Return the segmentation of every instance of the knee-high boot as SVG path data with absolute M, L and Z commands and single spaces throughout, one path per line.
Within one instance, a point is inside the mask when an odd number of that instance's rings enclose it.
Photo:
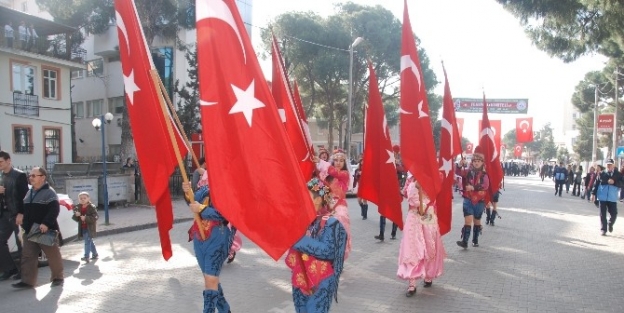
M 366 220 L 367 218 L 368 204 L 360 204 L 361 208 L 361 214 L 363 219 Z
M 216 305 L 216 307 L 219 313 L 226 313 L 230 312 L 230 307 L 226 299 L 225 299 L 223 290 L 221 285 L 219 282 L 218 288 L 219 296 Z
M 491 216 L 490 222 L 489 225 L 494 226 L 495 226 L 495 220 L 497 216 L 497 211 L 495 210 L 493 210 Z
M 475 225 L 473 231 L 473 237 L 472 244 L 473 242 L 473 247 L 478 247 L 479 245 L 478 240 L 480 233 L 481 235 L 482 226 L 480 225 Z
M 463 247 L 464 249 L 468 247 L 468 241 L 470 237 L 471 230 L 471 226 L 469 225 L 465 225 L 462 229 L 462 234 L 461 236 L 462 240 L 456 242 L 458 246 Z
M 486 225 L 490 223 L 491 214 L 492 210 L 488 207 L 487 209 L 486 207 Z
M 219 292 L 220 291 L 207 289 L 203 291 L 204 302 L 204 306 L 203 313 L 215 313 L 215 311 L 219 297 Z

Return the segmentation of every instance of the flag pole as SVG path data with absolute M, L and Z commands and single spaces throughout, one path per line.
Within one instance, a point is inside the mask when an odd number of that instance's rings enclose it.
M 188 183 L 189 182 L 180 151 L 174 134 L 173 129 L 171 122 L 167 117 L 170 114 L 167 112 L 167 108 L 164 103 L 163 94 L 163 90 L 159 88 L 159 93 L 158 91 L 160 105 L 163 112 L 163 116 L 165 117 L 165 123 L 172 143 L 173 149 L 177 159 L 182 178 L 184 183 Z M 206 235 L 205 235 L 203 227 L 201 225 L 201 219 L 198 213 L 194 213 L 194 219 L 198 226 L 201 239 L 205 240 Z M 161 86 L 160 81 L 160 77 L 155 69 L 150 69 L 150 75 L 152 80 L 157 86 Z M 194 198 L 192 191 L 190 191 L 185 193 L 185 196 L 191 203 Z
M 180 132 L 189 152 L 191 155 L 196 167 L 199 168 L 200 166 L 198 159 L 191 147 L 190 141 L 183 130 L 183 128 L 174 108 L 171 100 L 162 81 L 159 76 L 156 82 L 160 88 L 161 92 L 164 96 L 165 102 L 166 102 L 179 130 L 181 130 Z

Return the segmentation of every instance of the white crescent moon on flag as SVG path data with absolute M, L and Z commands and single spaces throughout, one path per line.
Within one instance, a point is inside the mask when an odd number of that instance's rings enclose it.
M 487 128 L 485 128 L 481 131 L 480 136 L 481 139 L 483 136 L 487 136 L 492 142 L 493 149 L 492 160 L 493 161 L 495 160 L 498 154 L 496 147 L 495 136 L 495 129 L 491 127 Z
M 127 30 L 123 19 L 120 14 L 116 11 L 115 12 L 117 24 L 118 29 L 123 33 L 125 44 L 126 42 L 126 49 L 130 50 L 129 49 L 129 45 L 128 40 Z
M 523 131 L 524 132 L 526 132 L 529 126 L 529 122 L 526 120 L 522 120 L 519 125 L 520 127 Z M 525 123 L 526 124 L 526 128 L 522 127 Z
M 246 53 L 241 34 L 237 26 L 233 15 L 231 11 L 227 5 L 223 0 L 201 0 L 196 2 L 196 21 L 198 22 L 203 19 L 213 18 L 218 19 L 223 21 L 231 27 L 236 34 L 238 38 L 243 54 L 246 64 Z

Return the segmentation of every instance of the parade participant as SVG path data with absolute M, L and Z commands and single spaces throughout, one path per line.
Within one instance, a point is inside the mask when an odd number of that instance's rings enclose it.
M 346 193 L 350 180 L 350 175 L 346 161 L 346 155 L 343 150 L 337 148 L 331 156 L 332 160 L 331 164 L 317 158 L 313 159 L 317 164 L 320 179 L 324 180 L 331 176 L 330 187 L 332 190 L 332 202 L 334 214 L 334 217 L 337 218 L 345 229 L 348 235 L 345 255 L 345 259 L 348 258 L 351 248 L 351 243 L 350 220 L 346 199 Z
M 329 312 L 333 297 L 337 302 L 337 294 L 340 276 L 342 272 L 347 240 L 347 232 L 339 221 L 334 217 L 328 204 L 332 197 L 329 187 L 319 178 L 315 177 L 306 184 L 317 212 L 317 217 L 308 228 L 306 235 L 299 240 L 288 253 L 285 259 L 286 264 L 292 271 L 292 290 L 295 309 L 297 313 L 324 313 Z
M 210 198 L 209 189 L 206 182 L 201 185 L 195 193 L 193 201 L 189 204 L 190 211 L 201 215 L 201 226 L 205 235 L 205 240 L 201 240 L 198 223 L 194 223 L 189 232 L 189 241 L 193 241 L 194 249 L 196 257 L 204 278 L 205 290 L 203 291 L 204 305 L 203 313 L 214 313 L 218 308 L 218 312 L 230 312 L 230 307 L 224 296 L 223 290 L 219 281 L 219 275 L 232 244 L 233 234 L 237 229 L 228 227 L 228 222 L 212 205 Z M 183 183 L 183 189 L 185 194 L 192 190 L 190 182 Z
M 420 186 L 412 175 L 408 173 L 408 177 L 402 192 L 403 196 L 408 199 L 409 209 L 404 226 L 399 252 L 397 276 L 409 282 L 406 296 L 411 298 L 416 292 L 416 279 L 424 279 L 424 287 L 431 287 L 434 278 L 439 277 L 443 272 L 446 254 L 444 246 L 442 242 L 438 224 L 435 204 L 426 206 L 430 202 L 427 196 L 423 192 L 421 200 L 419 193 L 421 191 Z
M 560 198 L 562 195 L 563 185 L 566 183 L 568 171 L 566 169 L 563 165 L 563 162 L 560 162 L 558 167 L 555 167 L 553 174 L 554 175 L 555 185 L 555 195 L 559 194 Z
M 318 158 L 324 161 L 328 161 L 329 159 L 329 153 L 325 148 L 321 148 L 319 149 Z
M 361 209 L 361 215 L 363 220 L 367 220 L 368 205 L 367 200 L 362 198 L 358 197 L 358 204 L 360 205 Z M 362 164 L 363 160 L 364 159 L 360 159 L 359 163 L 358 161 L 358 166 L 354 173 L 354 188 L 356 188 L 358 182 L 361 177 Z
M 495 226 L 495 220 L 497 216 L 500 218 L 497 211 L 499 199 L 500 194 L 503 194 L 499 190 L 492 195 L 491 196 L 491 200 L 486 206 L 486 225 Z
M 584 200 L 586 196 L 588 202 L 590 202 L 591 197 L 590 193 L 591 194 L 596 176 L 595 167 L 590 167 L 588 172 L 584 178 L 585 191 L 582 198 Z
M 59 231 L 59 226 L 57 220 L 60 210 L 60 206 L 57 194 L 53 188 L 49 186 L 46 181 L 47 177 L 47 171 L 39 167 L 34 167 L 31 171 L 29 177 L 30 183 L 32 187 L 27 193 L 24 199 L 23 209 L 18 212 L 16 219 L 16 223 L 22 227 L 28 233 L 36 231 L 38 225 L 38 231 L 45 234 L 49 231 Z M 52 286 L 62 286 L 64 282 L 63 269 L 63 263 L 58 242 L 58 236 L 55 241 L 51 246 L 28 240 L 23 240 L 23 247 L 21 263 L 21 281 L 12 285 L 15 288 L 32 288 L 36 285 L 38 270 L 38 257 L 43 250 L 48 259 L 51 275 Z
M 16 244 L 18 248 L 18 257 L 21 257 L 22 246 L 19 234 L 19 227 L 16 223 L 16 217 L 19 211 L 23 210 L 23 201 L 28 189 L 28 179 L 25 173 L 13 167 L 11 158 L 9 153 L 4 151 L 0 151 L 0 271 L 2 271 L 2 275 L 0 275 L 0 281 L 8 279 L 14 275 L 15 279 L 20 279 L 19 266 L 13 260 L 8 245 L 8 241 L 12 234 L 14 234 Z
M 97 260 L 99 256 L 95 245 L 93 239 L 96 235 L 96 230 L 98 217 L 97 208 L 90 200 L 89 192 L 84 191 L 79 193 L 79 204 L 74 206 L 73 210 L 74 214 L 71 218 L 78 223 L 78 231 L 77 235 L 79 239 L 84 239 L 84 257 L 80 259 L 88 264 L 91 256 L 91 260 Z
M 465 222 L 461 236 L 462 240 L 456 242 L 458 246 L 463 247 L 464 249 L 468 247 L 468 241 L 470 237 L 472 226 L 474 222 L 473 238 L 472 242 L 474 247 L 479 247 L 478 239 L 482 228 L 480 220 L 484 210 L 486 200 L 488 196 L 487 194 L 489 186 L 489 177 L 484 168 L 484 155 L 480 146 L 477 146 L 474 151 L 470 168 L 463 179 L 463 211 Z
M 593 194 L 592 199 L 596 199 L 599 201 L 601 226 L 602 235 L 606 236 L 606 231 L 613 232 L 613 226 L 617 217 L 617 205 L 619 189 L 622 187 L 620 173 L 616 170 L 614 170 L 614 159 L 606 159 L 607 170 L 598 174 L 599 179 L 596 183 L 592 193 Z M 607 212 L 609 213 L 610 217 L 608 224 L 606 216 Z

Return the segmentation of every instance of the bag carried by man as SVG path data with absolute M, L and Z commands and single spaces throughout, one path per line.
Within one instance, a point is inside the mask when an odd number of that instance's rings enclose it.
M 40 228 L 40 224 L 34 223 L 31 228 L 29 232 L 25 237 L 30 241 L 48 246 L 52 246 L 56 244 L 58 239 L 58 231 L 50 229 L 45 233 L 41 232 Z

